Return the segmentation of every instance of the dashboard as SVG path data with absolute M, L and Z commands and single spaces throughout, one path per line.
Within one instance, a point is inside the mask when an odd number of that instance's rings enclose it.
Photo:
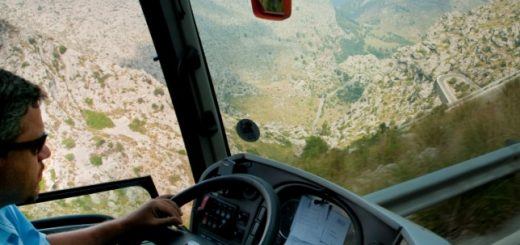
M 145 244 L 308 244 L 339 245 L 343 244 L 396 245 L 414 244 L 429 245 L 450 244 L 446 240 L 406 219 L 380 207 L 349 191 L 326 180 L 290 166 L 249 154 L 239 154 L 227 158 L 208 167 L 197 184 L 177 194 L 171 199 L 181 206 L 193 200 L 189 231 L 184 227 L 173 227 L 147 231 Z M 35 227 L 47 234 L 78 229 L 113 218 L 101 215 L 75 215 L 35 221 Z M 85 186 L 68 192 L 83 195 L 85 191 L 96 193 L 112 186 Z M 49 199 L 51 194 L 60 197 L 68 194 L 61 192 L 47 194 Z M 149 176 L 143 186 L 154 184 Z M 124 185 L 136 185 L 133 180 Z M 120 187 L 124 183 L 111 183 Z
M 273 187 L 279 200 L 280 221 L 274 244 L 328 244 L 332 245 L 351 244 L 413 244 L 413 238 L 415 234 L 427 237 L 431 236 L 428 241 L 436 241 L 437 237 L 442 245 L 445 241 L 425 229 L 418 229 L 416 225 L 401 217 L 397 216 L 326 180 L 298 169 L 273 161 L 248 154 L 238 154 L 210 166 L 202 175 L 201 180 L 210 179 L 217 176 L 237 174 L 248 174 L 261 178 Z M 237 185 L 224 188 L 218 191 L 209 193 L 197 199 L 193 206 L 190 230 L 194 233 L 215 244 L 258 244 L 264 231 L 266 220 L 266 209 L 261 195 L 254 189 L 245 185 Z
M 355 244 L 361 244 L 360 230 L 358 222 L 345 205 L 337 205 L 335 201 L 323 196 L 315 189 L 309 186 L 301 185 L 289 185 L 275 191 L 280 199 L 280 208 L 281 218 L 277 235 L 274 244 L 328 244 L 332 245 Z M 262 204 L 262 197 L 254 190 L 237 188 L 234 190 L 228 189 L 218 192 L 205 195 L 195 208 L 195 219 L 196 229 L 203 238 L 218 244 L 258 244 L 265 224 L 266 209 Z

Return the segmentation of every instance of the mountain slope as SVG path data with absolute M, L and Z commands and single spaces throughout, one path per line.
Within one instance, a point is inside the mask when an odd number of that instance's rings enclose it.
M 454 0 L 446 1 L 442 0 L 428 1 L 402 0 L 365 1 L 344 0 L 334 2 L 338 23 L 343 29 L 353 31 L 358 34 L 350 43 L 357 43 L 357 53 L 352 54 L 371 53 L 379 57 L 388 57 L 399 47 L 405 46 L 419 41 L 421 36 L 444 14 L 456 11 L 461 12 L 465 12 L 488 2 L 487 0 Z M 346 41 L 347 46 L 343 49 L 352 48 L 352 44 L 348 45 Z
M 0 67 L 13 72 L 43 87 L 50 97 L 44 103 L 42 113 L 49 136 L 49 146 L 54 153 L 44 174 L 45 190 L 54 190 L 115 180 L 150 174 L 154 177 L 161 193 L 174 193 L 188 186 L 192 181 L 184 151 L 184 147 L 173 109 L 164 85 L 145 72 L 121 67 L 90 55 L 85 55 L 41 34 L 19 28 L 2 20 L 0 24 L 0 39 L 2 43 L 0 50 Z

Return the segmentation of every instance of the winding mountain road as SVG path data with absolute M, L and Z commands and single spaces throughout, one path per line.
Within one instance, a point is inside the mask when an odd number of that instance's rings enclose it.
M 457 102 L 459 100 L 458 99 L 454 90 L 449 84 L 448 81 L 452 79 L 456 79 L 463 82 L 469 86 L 473 89 L 476 90 L 480 89 L 480 88 L 477 84 L 467 77 L 461 74 L 457 73 L 449 73 L 449 74 L 438 76 L 436 82 L 438 86 L 440 89 L 441 94 L 440 95 L 442 101 L 446 104 L 451 105 Z

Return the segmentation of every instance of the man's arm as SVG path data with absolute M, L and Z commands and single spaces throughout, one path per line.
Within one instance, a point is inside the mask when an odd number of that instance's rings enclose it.
M 48 240 L 52 245 L 61 244 L 73 244 L 77 245 L 88 244 L 113 244 L 124 239 L 133 238 L 138 238 L 135 236 L 144 231 L 162 226 L 177 225 L 182 223 L 181 217 L 182 213 L 178 206 L 167 197 L 160 197 L 150 201 L 134 212 L 122 218 L 109 221 L 84 229 L 48 235 Z
M 61 244 L 113 244 L 122 237 L 125 232 L 125 230 L 118 220 L 113 220 L 111 221 L 105 222 L 95 226 L 83 229 L 67 232 L 52 234 L 47 237 L 49 241 L 52 245 Z

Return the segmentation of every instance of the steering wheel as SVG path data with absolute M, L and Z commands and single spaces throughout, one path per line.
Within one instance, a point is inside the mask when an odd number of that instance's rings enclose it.
M 173 201 L 180 207 L 196 198 L 208 193 L 217 191 L 230 186 L 247 185 L 254 188 L 260 193 L 264 200 L 264 204 L 266 208 L 267 218 L 264 231 L 261 237 L 259 244 L 266 245 L 273 243 L 278 231 L 279 220 L 280 216 L 279 211 L 279 200 L 272 187 L 265 181 L 255 176 L 246 174 L 235 174 L 216 177 L 205 180 L 198 183 L 179 193 L 171 199 Z M 169 235 L 167 244 L 207 244 L 209 241 L 187 230 L 179 230 L 179 234 Z M 160 241 L 161 245 L 166 241 Z

